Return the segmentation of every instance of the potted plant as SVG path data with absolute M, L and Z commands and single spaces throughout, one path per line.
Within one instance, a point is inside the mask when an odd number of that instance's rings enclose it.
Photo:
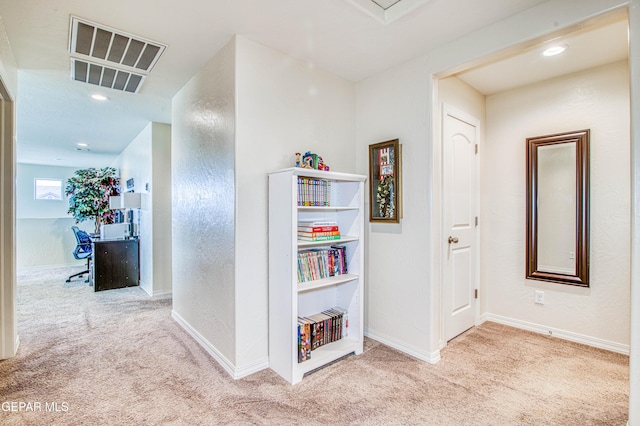
M 99 233 L 101 224 L 109 224 L 114 222 L 114 215 L 109 206 L 109 197 L 120 195 L 119 179 L 116 175 L 116 168 L 108 167 L 100 169 L 92 168 L 76 170 L 74 177 L 68 178 L 65 189 L 65 193 L 69 198 L 69 208 L 68 213 L 72 215 L 77 223 L 91 219 L 95 221 L 95 233 Z

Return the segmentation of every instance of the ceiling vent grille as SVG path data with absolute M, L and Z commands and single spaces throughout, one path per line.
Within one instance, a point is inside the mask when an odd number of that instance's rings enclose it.
M 166 48 L 166 45 L 136 36 L 72 16 L 71 21 L 69 50 L 72 56 L 72 79 L 115 89 L 134 93 L 138 91 L 141 83 L 157 62 Z
M 72 79 L 78 81 L 96 85 L 107 88 L 133 93 L 137 92 L 145 78 L 144 75 L 130 72 L 125 70 L 121 70 L 86 61 L 76 58 L 71 58 Z

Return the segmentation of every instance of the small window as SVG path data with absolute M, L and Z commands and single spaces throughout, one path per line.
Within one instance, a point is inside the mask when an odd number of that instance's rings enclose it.
M 35 200 L 62 200 L 62 181 L 55 179 L 41 179 L 35 178 Z

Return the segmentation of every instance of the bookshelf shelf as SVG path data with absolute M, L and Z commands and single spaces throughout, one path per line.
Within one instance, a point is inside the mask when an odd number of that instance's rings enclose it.
M 298 283 L 298 293 L 318 289 L 325 287 L 333 286 L 338 285 L 356 280 L 360 277 L 358 275 L 350 274 L 344 274 L 322 279 L 302 283 Z
M 364 247 L 363 243 L 364 227 L 364 183 L 367 177 L 360 175 L 292 168 L 269 173 L 269 361 L 271 369 L 292 384 L 300 382 L 305 374 L 351 353 L 360 354 L 363 350 L 363 289 Z M 341 307 L 348 312 L 348 336 L 312 350 L 310 359 L 298 363 L 298 317 L 308 317 L 336 307 Z M 330 249 L 330 246 L 343 246 L 346 253 L 345 259 L 348 273 L 300 283 L 298 281 L 298 250 Z M 298 222 L 336 222 L 342 236 L 339 240 L 305 241 L 297 239 Z M 299 198 L 301 193 L 297 183 L 304 178 L 320 180 L 318 187 L 323 189 L 323 206 L 299 206 Z M 313 191 L 301 192 L 305 197 L 314 196 Z
M 345 338 L 321 347 L 315 350 L 311 359 L 299 364 L 299 369 L 298 373 L 302 376 L 307 373 L 345 356 L 358 351 L 360 344 L 359 340 L 355 339 Z
M 352 210 L 356 210 L 359 208 L 355 207 L 344 207 L 346 206 L 341 207 L 321 206 L 298 206 L 298 210 L 301 211 L 316 211 L 320 212 L 325 211 L 337 211 Z
M 347 242 L 358 241 L 360 237 L 350 236 L 346 236 L 337 240 L 315 241 L 311 241 L 297 240 L 298 247 L 304 247 L 306 248 L 318 246 L 337 245 L 343 244 Z

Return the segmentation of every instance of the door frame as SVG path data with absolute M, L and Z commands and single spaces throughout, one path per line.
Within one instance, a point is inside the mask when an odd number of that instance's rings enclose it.
M 480 290 L 480 266 L 481 262 L 480 237 L 480 207 L 481 203 L 480 190 L 480 164 L 479 157 L 481 150 L 481 133 L 480 129 L 481 123 L 479 119 L 452 105 L 444 102 L 439 102 L 441 107 L 437 109 L 440 114 L 439 126 L 440 164 L 439 170 L 440 202 L 440 216 L 439 231 L 440 243 L 438 247 L 440 255 L 440 340 L 440 350 L 448 344 L 446 329 L 447 321 L 446 284 L 446 269 L 448 245 L 444 239 L 449 231 L 445 229 L 445 205 L 444 154 L 444 124 L 446 115 L 451 115 L 475 127 L 475 136 L 477 148 L 475 178 L 475 187 L 476 203 L 475 208 L 478 224 L 475 228 L 475 245 L 473 249 L 476 258 L 475 267 L 475 287 L 478 292 L 474 308 L 474 327 L 480 325 L 480 305 L 482 294 Z M 436 84 L 440 80 L 433 80 Z
M 0 182 L 0 297 L 0 359 L 7 359 L 15 356 L 19 345 L 19 340 L 17 332 L 16 299 L 17 295 L 15 245 L 15 173 L 16 161 L 15 124 L 15 105 L 4 83 L 0 77 L 0 161 L 1 165 Z

